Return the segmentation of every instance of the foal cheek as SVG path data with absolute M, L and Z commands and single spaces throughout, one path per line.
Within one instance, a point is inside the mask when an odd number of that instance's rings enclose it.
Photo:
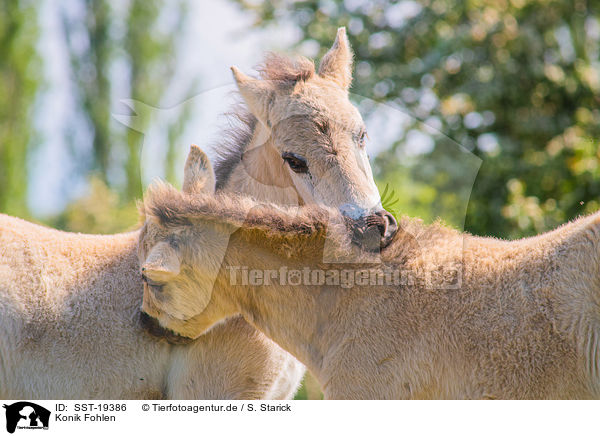
M 311 176 L 302 176 L 294 174 L 291 174 L 290 176 L 298 193 L 304 204 L 311 204 L 319 201 L 315 196 L 315 188 Z M 306 177 L 307 180 L 303 179 Z

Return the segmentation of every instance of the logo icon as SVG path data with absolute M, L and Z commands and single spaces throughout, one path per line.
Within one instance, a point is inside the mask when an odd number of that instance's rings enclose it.
M 9 433 L 14 433 L 16 429 L 48 429 L 50 416 L 50 411 L 43 407 L 31 402 L 20 401 L 9 405 L 2 405 L 6 410 L 6 428 Z

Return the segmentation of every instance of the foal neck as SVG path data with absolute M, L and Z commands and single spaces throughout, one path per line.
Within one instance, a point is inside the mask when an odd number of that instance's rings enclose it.
M 240 156 L 240 160 L 233 170 L 227 184 L 222 188 L 226 191 L 246 194 L 262 201 L 272 202 L 283 205 L 298 205 L 303 203 L 296 190 L 282 158 L 274 145 L 270 129 L 257 122 L 254 128 L 251 139 Z

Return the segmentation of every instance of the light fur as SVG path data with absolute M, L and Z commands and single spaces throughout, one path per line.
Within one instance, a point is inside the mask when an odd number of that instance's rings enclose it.
M 217 150 L 222 155 L 215 165 L 219 181 L 216 186 L 231 192 L 241 192 L 262 200 L 291 205 L 316 203 L 338 208 L 349 204 L 364 215 L 381 209 L 379 193 L 374 182 L 365 146 L 366 129 L 359 112 L 351 103 L 348 96 L 352 67 L 352 53 L 343 27 L 338 33 L 334 43 L 321 62 L 319 73 L 315 72 L 313 62 L 303 57 L 289 58 L 270 53 L 259 68 L 260 78 L 251 78 L 232 66 L 232 71 L 245 106 L 235 114 L 245 129 L 231 139 L 233 143 Z M 294 172 L 283 158 L 286 153 L 292 153 L 306 160 L 308 170 L 304 173 Z
M 260 68 L 261 79 L 253 79 L 232 66 L 233 74 L 246 107 L 237 113 L 243 122 L 230 132 L 234 138 L 230 147 L 216 146 L 223 156 L 216 164 L 217 186 L 220 191 L 245 193 L 257 199 L 282 204 L 308 204 L 319 203 L 333 206 L 352 205 L 363 215 L 381 209 L 379 194 L 374 182 L 365 147 L 360 138 L 364 131 L 363 120 L 348 98 L 348 89 L 351 80 L 352 54 L 344 29 L 340 29 L 332 47 L 324 57 L 317 75 L 312 61 L 302 57 L 290 58 L 270 53 Z M 248 325 L 238 320 L 234 323 L 224 323 L 220 328 L 228 337 L 235 336 L 260 335 L 263 339 L 259 344 L 255 341 L 242 347 L 247 354 L 248 364 L 259 371 L 251 376 L 266 385 L 287 386 L 288 398 L 294 395 L 304 374 L 304 367 L 281 348 Z M 204 164 L 191 157 L 196 154 L 193 148 L 185 168 L 189 177 L 184 180 L 184 192 L 190 187 L 201 189 L 207 183 L 193 181 Z M 281 157 L 284 152 L 292 152 L 305 158 L 309 167 L 308 174 L 295 174 Z M 220 355 L 220 359 L 239 358 L 239 353 L 232 354 L 225 336 L 222 341 L 212 341 L 210 354 Z M 144 311 L 158 318 L 162 315 L 161 302 L 146 292 L 144 299 Z M 191 301 L 180 297 L 177 306 L 177 314 L 182 319 L 198 305 L 203 306 L 205 301 Z M 211 171 L 202 176 L 212 181 Z M 261 360 L 263 364 L 262 368 L 253 363 Z
M 273 348 L 270 342 L 240 318 L 229 321 L 227 329 L 218 325 L 211 333 L 188 345 L 170 345 L 167 341 L 149 336 L 140 321 L 140 309 L 143 291 L 137 255 L 139 231 L 109 236 L 72 234 L 43 227 L 0 214 L 0 398 L 63 399 L 250 399 L 262 398 L 283 399 L 293 394 L 290 386 L 275 383 L 280 373 L 268 374 L 264 364 L 266 358 L 279 371 L 290 363 L 277 352 L 272 355 L 264 354 Z M 265 378 L 256 378 L 257 373 Z
M 144 208 L 147 219 L 139 250 L 142 258 L 156 244 L 165 240 L 176 241 L 178 256 L 184 267 L 174 280 L 163 283 L 165 300 L 179 292 L 203 294 L 210 302 L 202 312 L 185 321 L 163 317 L 168 327 L 199 336 L 227 317 L 242 314 L 246 320 L 304 363 L 318 379 L 327 399 L 493 399 L 600 399 L 600 213 L 575 220 L 551 232 L 536 237 L 513 241 L 471 236 L 436 224 L 427 226 L 417 220 L 404 218 L 393 242 L 381 253 L 382 263 L 352 264 L 322 263 L 322 249 L 327 240 L 343 258 L 351 246 L 342 216 L 330 209 L 271 207 L 248 199 L 222 194 L 187 198 L 166 185 L 155 186 L 147 196 Z M 368 267 L 382 273 L 385 268 L 400 269 L 416 279 L 403 284 L 363 285 L 345 289 L 334 286 L 290 286 L 275 280 L 268 286 L 236 286 L 231 284 L 230 269 L 241 266 L 259 270 L 277 270 L 283 265 L 295 270 L 318 269 L 327 271 Z M 231 237 L 213 287 L 194 286 L 215 253 L 205 248 L 220 234 L 229 237 L 230 227 L 244 223 Z M 425 270 L 437 274 L 435 287 L 422 277 Z

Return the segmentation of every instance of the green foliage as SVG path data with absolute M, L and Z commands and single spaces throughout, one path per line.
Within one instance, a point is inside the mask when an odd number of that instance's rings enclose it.
M 307 372 L 299 389 L 294 398 L 294 399 L 299 400 L 323 400 L 323 393 L 321 392 L 320 385 L 311 373 L 307 371 Z
M 256 25 L 265 26 L 274 21 L 291 20 L 303 32 L 299 46 L 308 41 L 318 41 L 323 55 L 338 26 L 347 26 L 358 62 L 352 92 L 394 105 L 412 114 L 415 122 L 405 130 L 429 125 L 442 131 L 483 160 L 479 175 L 474 185 L 466 217 L 466 228 L 474 233 L 510 237 L 533 234 L 553 227 L 580 214 L 597 209 L 600 192 L 600 108 L 600 3 L 582 0 L 462 0 L 378 1 L 354 0 L 247 2 L 237 2 L 257 15 Z M 408 140 L 405 136 L 377 157 L 374 168 L 378 180 L 392 184 L 400 198 L 418 196 L 418 203 L 425 206 L 429 201 L 453 203 L 447 197 L 450 192 L 440 195 L 437 191 L 449 184 L 420 178 L 418 173 L 400 161 L 399 157 Z M 460 162 L 439 165 L 435 150 L 426 158 L 451 173 L 460 170 Z M 413 202 L 404 212 L 419 215 L 425 207 Z M 435 145 L 447 140 L 441 135 L 434 135 Z
M 112 234 L 135 229 L 138 218 L 138 212 L 134 202 L 121 203 L 117 193 L 109 189 L 101 177 L 93 176 L 90 180 L 90 189 L 88 194 L 71 203 L 60 215 L 52 219 L 49 224 L 53 227 L 67 231 L 96 234 Z
M 144 136 L 137 131 L 113 125 L 110 115 L 118 105 L 111 97 L 113 89 L 117 84 L 121 91 L 129 92 L 129 97 L 152 106 L 159 106 L 172 79 L 176 60 L 177 29 L 181 28 L 187 10 L 185 0 L 170 2 L 168 6 L 158 0 L 132 0 L 126 8 L 107 0 L 80 0 L 84 3 L 85 18 L 73 17 L 65 13 L 63 18 L 64 32 L 67 38 L 79 108 L 91 127 L 93 156 L 89 168 L 81 168 L 83 172 L 92 170 L 109 186 L 126 200 L 130 201 L 141 196 L 142 192 L 140 157 Z M 170 128 L 169 139 L 165 172 L 173 171 L 167 166 L 173 164 L 174 146 L 189 114 L 183 113 L 178 123 Z M 116 78 L 110 74 L 120 61 L 126 65 L 121 77 Z M 149 119 L 138 122 L 137 129 L 147 131 Z M 168 29 L 164 27 L 164 16 L 167 12 L 170 18 Z M 81 43 L 82 33 L 89 42 L 82 50 Z M 114 29 L 124 29 L 123 33 Z M 121 99 L 127 95 L 118 95 Z
M 28 216 L 26 201 L 28 178 L 26 162 L 28 152 L 33 134 L 30 127 L 32 123 L 32 107 L 40 80 L 36 73 L 39 69 L 39 60 L 35 51 L 38 34 L 36 8 L 33 2 L 13 0 L 3 0 L 0 4 L 0 211 L 21 216 Z

